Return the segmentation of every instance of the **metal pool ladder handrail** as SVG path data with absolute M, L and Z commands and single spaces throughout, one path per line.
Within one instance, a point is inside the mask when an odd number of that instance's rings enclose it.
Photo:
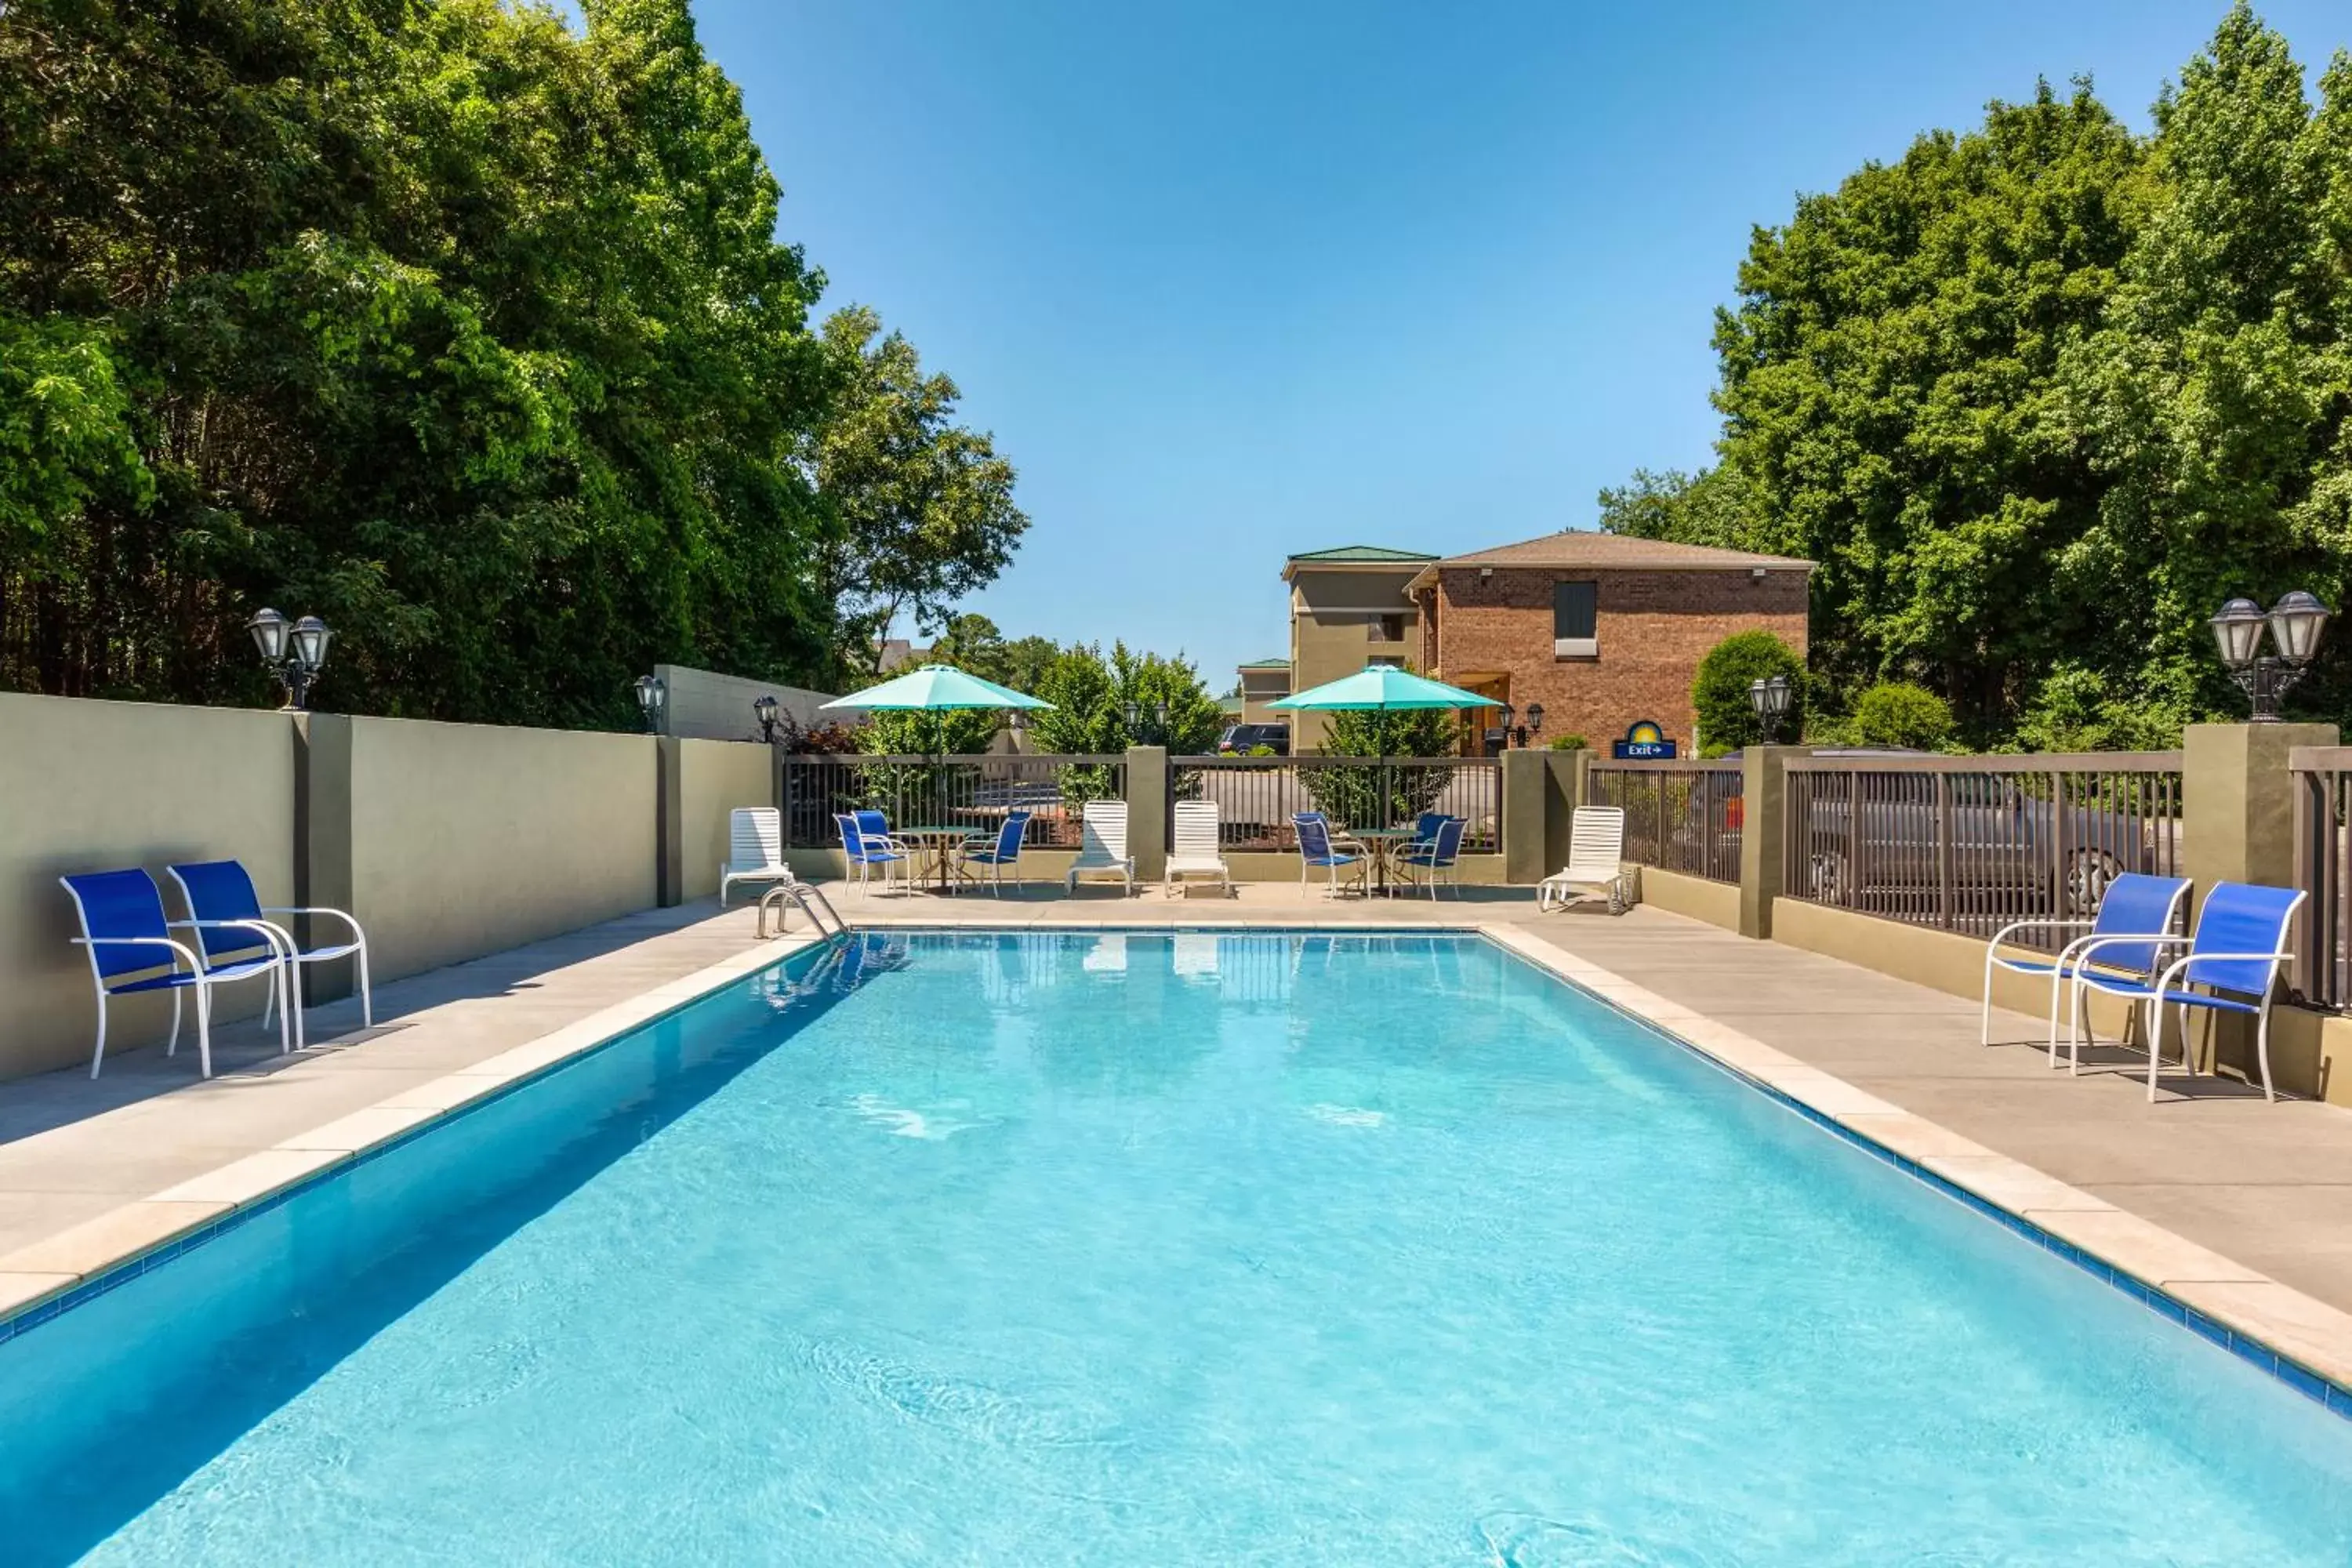
M 755 937 L 764 941 L 770 934 L 767 928 L 768 913 L 772 907 L 777 912 L 776 935 L 783 935 L 787 906 L 802 909 L 820 935 L 828 938 L 849 935 L 850 928 L 815 885 L 792 880 L 776 884 L 762 894 L 758 906 Z M 829 918 L 833 928 L 827 931 L 825 921 Z

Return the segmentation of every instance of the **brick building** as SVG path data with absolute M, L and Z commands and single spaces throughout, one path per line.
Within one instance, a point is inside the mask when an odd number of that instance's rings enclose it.
M 1437 678 L 1509 703 L 1523 716 L 1533 703 L 1545 709 L 1540 737 L 1579 732 L 1601 750 L 1638 721 L 1654 721 L 1690 755 L 1699 740 L 1689 694 L 1700 658 L 1727 635 L 1757 627 L 1771 631 L 1802 656 L 1807 647 L 1809 562 L 1591 531 L 1570 531 L 1430 563 L 1412 577 L 1405 589 L 1418 608 L 1416 663 Z

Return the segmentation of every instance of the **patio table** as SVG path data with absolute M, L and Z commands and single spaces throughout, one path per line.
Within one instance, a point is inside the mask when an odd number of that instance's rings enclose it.
M 923 850 L 930 861 L 930 871 L 936 876 L 937 885 L 934 890 L 943 896 L 953 896 L 956 892 L 950 873 L 950 852 L 953 846 L 973 837 L 974 831 L 971 826 L 919 825 L 892 828 L 892 836 Z
M 1374 893 L 1384 897 L 1391 891 L 1390 873 L 1393 858 L 1399 845 L 1409 845 L 1417 839 L 1418 829 L 1413 827 L 1350 830 L 1345 835 L 1362 843 L 1370 854 Z

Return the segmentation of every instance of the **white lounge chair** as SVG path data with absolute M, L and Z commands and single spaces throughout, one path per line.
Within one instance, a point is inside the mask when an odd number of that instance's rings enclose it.
M 782 856 L 780 813 L 774 808 L 745 807 L 731 810 L 730 858 L 720 868 L 719 899 L 722 909 L 726 906 L 730 888 L 736 882 L 792 882 L 795 876 Z
M 1578 806 L 1572 815 L 1570 852 L 1568 865 L 1538 884 L 1539 910 L 1563 909 L 1588 897 L 1606 896 L 1612 913 L 1622 913 L 1628 898 L 1623 868 L 1624 811 L 1618 807 Z
M 1080 852 L 1066 874 L 1066 891 L 1074 892 L 1078 877 L 1083 873 L 1112 872 L 1120 876 L 1126 893 L 1133 893 L 1134 861 L 1128 849 L 1129 808 L 1126 801 L 1094 801 L 1085 804 L 1082 814 L 1082 839 Z
M 1220 852 L 1220 807 L 1216 802 L 1178 802 L 1173 808 L 1173 842 L 1166 864 L 1164 888 L 1172 897 L 1183 875 L 1213 875 L 1229 893 L 1232 888 L 1229 869 Z

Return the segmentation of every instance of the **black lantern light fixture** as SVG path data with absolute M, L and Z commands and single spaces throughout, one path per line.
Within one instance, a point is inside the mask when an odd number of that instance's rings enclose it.
M 659 732 L 661 714 L 667 695 L 665 683 L 656 676 L 651 674 L 638 677 L 633 686 L 641 709 L 648 733 Z
M 276 609 L 263 607 L 247 624 L 263 662 L 279 680 L 287 697 L 280 711 L 299 711 L 307 707 L 308 693 L 323 668 L 332 635 L 331 628 L 316 616 L 306 616 L 289 624 Z
M 2304 590 L 2288 592 L 2266 614 L 2252 601 L 2242 597 L 2229 600 L 2210 622 L 2223 666 L 2249 697 L 2252 722 L 2279 722 L 2279 702 L 2284 694 L 2305 675 L 2315 659 L 2332 613 L 2319 599 Z M 2268 654 L 2261 652 L 2265 629 L 2276 652 Z
M 1748 690 L 1751 706 L 1759 722 L 1762 744 L 1774 743 L 1790 709 L 1794 689 L 1791 679 L 1784 673 L 1753 680 Z
M 1147 706 L 1131 700 L 1125 706 L 1125 715 L 1129 734 L 1140 736 L 1148 720 L 1155 740 L 1149 743 L 1164 743 L 1170 710 L 1164 700 Z
M 1542 703 L 1536 701 L 1528 704 L 1526 710 L 1526 734 L 1522 738 L 1522 744 L 1526 744 L 1526 736 L 1539 735 L 1542 729 L 1545 716 L 1545 709 Z
M 772 693 L 762 695 L 752 703 L 755 717 L 761 727 L 762 740 L 771 744 L 774 743 L 780 706 L 778 699 Z

